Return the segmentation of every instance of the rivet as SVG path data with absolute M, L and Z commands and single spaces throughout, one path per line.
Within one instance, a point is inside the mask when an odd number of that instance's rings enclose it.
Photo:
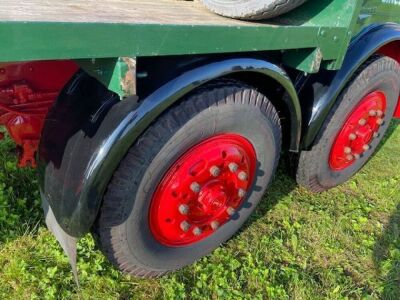
M 189 206 L 185 204 L 181 204 L 178 209 L 181 214 L 183 215 L 187 215 L 189 212 Z
M 228 167 L 230 171 L 234 173 L 237 172 L 238 168 L 238 165 L 236 163 L 230 162 L 232 163 L 229 163 Z
M 353 141 L 354 140 L 357 138 L 357 135 L 353 133 L 352 132 L 349 136 L 349 139 Z
M 248 176 L 246 172 L 242 171 L 240 172 L 239 172 L 238 176 L 239 180 L 244 181 L 246 181 L 248 178 Z
M 369 112 L 369 116 L 373 117 L 377 115 L 377 111 L 375 110 L 370 110 Z
M 187 232 L 190 228 L 190 224 L 186 221 L 182 221 L 180 224 L 180 227 L 182 231 Z
M 377 113 L 378 118 L 379 117 L 383 116 L 383 111 L 382 110 L 378 110 Z
M 221 172 L 220 168 L 216 166 L 212 166 L 210 169 L 210 174 L 214 177 L 215 177 L 219 176 Z
M 364 119 L 360 119 L 358 123 L 360 124 L 358 125 L 364 126 L 367 122 L 368 121 Z
M 196 236 L 199 236 L 202 232 L 202 231 L 199 227 L 195 227 L 192 232 L 194 232 L 192 233 Z
M 366 144 L 364 145 L 363 146 L 363 150 L 366 151 L 370 149 L 370 146 Z
M 212 229 L 215 230 L 219 228 L 219 222 L 217 221 L 212 221 L 211 224 L 210 223 Z
M 378 125 L 382 125 L 384 122 L 385 121 L 381 118 L 378 118 L 380 119 L 376 119 L 378 120 L 376 121 Z
M 195 193 L 199 193 L 201 189 L 201 187 L 197 182 L 193 182 L 190 186 L 190 189 Z
M 352 153 L 352 149 L 349 147 L 345 147 L 344 149 L 344 153 L 347 154 L 351 154 Z
M 239 189 L 238 191 L 238 195 L 241 199 L 242 198 L 245 196 L 246 192 L 245 190 L 241 189 Z
M 233 214 L 234 216 L 235 211 L 236 210 L 232 207 L 228 207 L 226 211 L 228 215 L 232 216 Z
M 352 161 L 354 158 L 354 156 L 350 154 L 346 156 L 346 158 L 348 161 Z

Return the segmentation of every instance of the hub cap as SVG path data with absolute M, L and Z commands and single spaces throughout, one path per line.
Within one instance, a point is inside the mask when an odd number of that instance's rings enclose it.
M 370 149 L 370 145 L 373 139 L 379 135 L 379 131 L 384 119 L 386 108 L 386 97 L 384 93 L 380 91 L 376 91 L 366 95 L 353 111 L 346 121 L 338 135 L 334 143 L 330 154 L 329 163 L 331 170 L 342 170 L 350 166 L 366 152 Z
M 212 234 L 232 217 L 245 199 L 246 191 L 250 190 L 254 176 L 256 164 L 256 153 L 250 142 L 241 136 L 234 134 L 223 134 L 207 139 L 190 149 L 172 165 L 160 182 L 154 194 L 151 202 L 149 220 L 151 232 L 158 242 L 168 246 L 180 246 L 189 245 L 199 241 Z

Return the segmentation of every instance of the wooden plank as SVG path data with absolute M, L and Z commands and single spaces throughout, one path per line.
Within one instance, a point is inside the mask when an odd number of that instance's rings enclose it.
M 0 22 L 9 21 L 48 22 L 109 23 L 138 24 L 201 25 L 239 26 L 252 25 L 256 25 L 254 23 L 239 21 L 218 16 L 206 10 L 199 2 L 187 1 L 165 0 L 69 0 L 0 0 Z

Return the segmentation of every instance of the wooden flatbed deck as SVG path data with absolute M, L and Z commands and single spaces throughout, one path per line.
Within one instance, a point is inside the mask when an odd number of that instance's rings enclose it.
M 0 0 L 0 21 L 54 22 L 115 23 L 134 24 L 156 24 L 199 25 L 240 26 L 254 25 L 254 23 L 245 22 L 222 17 L 214 14 L 205 9 L 199 2 L 189 1 L 165 0 L 52 0 Z

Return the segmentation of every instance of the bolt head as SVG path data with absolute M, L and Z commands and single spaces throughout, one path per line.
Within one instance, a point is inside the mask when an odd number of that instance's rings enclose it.
M 190 189 L 195 193 L 199 193 L 201 189 L 201 187 L 197 182 L 193 182 L 190 186 Z
M 354 158 L 355 157 L 351 154 L 350 154 L 346 156 L 346 158 L 348 161 L 352 161 Z
M 372 109 L 369 111 L 369 116 L 373 117 L 377 115 L 377 111 Z
M 382 110 L 378 110 L 377 112 L 377 116 L 380 117 L 382 117 L 384 113 L 383 112 Z
M 199 236 L 202 232 L 202 230 L 198 227 L 194 227 L 192 232 L 194 232 L 192 233 L 196 236 Z
M 228 167 L 230 171 L 234 173 L 237 172 L 238 169 L 238 165 L 236 163 L 232 162 L 230 163 L 229 163 Z
M 349 147 L 345 147 L 344 149 L 344 153 L 347 154 L 351 154 L 352 153 L 352 149 Z
M 181 204 L 178 209 L 181 214 L 183 215 L 187 215 L 189 212 L 189 206 L 185 204 Z
M 217 221 L 212 221 L 210 225 L 212 226 L 210 227 L 214 230 L 217 230 L 219 227 L 219 222 Z
M 245 196 L 246 192 L 245 190 L 241 189 L 239 189 L 238 191 L 238 195 L 241 199 L 242 198 Z
M 363 146 L 363 150 L 366 151 L 370 149 L 370 146 L 366 144 L 364 145 Z
M 216 166 L 212 166 L 209 171 L 210 171 L 210 173 L 213 177 L 217 177 L 219 176 L 221 172 L 220 168 Z
M 232 207 L 228 207 L 226 211 L 229 216 L 230 216 L 234 215 L 235 211 L 236 210 Z
M 381 118 L 378 118 L 376 122 L 377 122 L 378 125 L 382 125 L 384 122 L 385 121 Z
M 367 121 L 366 119 L 360 119 L 358 123 L 360 123 L 358 124 L 362 126 L 366 125 Z
M 358 136 L 354 133 L 352 133 L 349 135 L 349 139 L 352 141 L 356 139 L 357 137 Z
M 186 221 L 182 221 L 180 224 L 180 227 L 182 231 L 187 232 L 190 228 L 191 225 Z
M 239 172 L 238 176 L 239 180 L 244 181 L 246 181 L 248 178 L 248 176 L 246 172 L 242 171 L 240 172 Z

